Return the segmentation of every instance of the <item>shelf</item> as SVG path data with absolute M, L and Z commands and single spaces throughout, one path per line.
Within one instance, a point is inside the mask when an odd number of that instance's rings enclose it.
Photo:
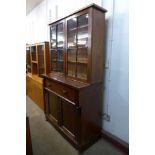
M 57 34 L 63 34 L 65 32 L 57 32 Z
M 77 48 L 67 48 L 67 50 L 73 50 L 84 49 L 88 49 L 88 46 L 84 47 L 78 47 L 77 45 Z
M 84 26 L 77 27 L 70 29 L 68 27 L 68 32 L 77 31 L 75 30 L 80 29 L 88 27 L 88 23 L 87 25 L 82 25 Z
M 39 62 L 35 61 L 31 61 L 32 63 L 36 63 L 37 64 Z
M 58 47 L 54 49 L 49 49 L 52 51 L 63 50 L 63 47 Z
M 87 66 L 88 62 L 89 61 L 73 61 L 69 60 L 66 62 L 71 63 L 75 63 L 82 64 L 86 64 Z
M 63 60 L 52 59 L 52 62 L 63 62 Z

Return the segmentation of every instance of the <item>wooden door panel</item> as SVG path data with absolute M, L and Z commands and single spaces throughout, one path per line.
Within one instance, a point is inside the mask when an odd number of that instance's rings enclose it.
M 67 131 L 74 136 L 76 135 L 77 125 L 77 117 L 76 110 L 76 106 L 69 102 L 62 99 L 61 101 L 61 105 L 62 119 L 61 123 L 63 128 L 67 129 L 65 130 Z
M 49 95 L 49 112 L 57 121 L 58 119 L 58 97 L 51 93 Z

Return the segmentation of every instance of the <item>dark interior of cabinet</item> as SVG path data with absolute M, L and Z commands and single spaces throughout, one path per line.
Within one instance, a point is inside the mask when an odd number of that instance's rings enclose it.
M 31 72 L 31 62 L 30 51 L 30 47 L 27 47 L 26 50 L 26 57 L 27 71 L 30 72 Z
M 32 61 L 36 61 L 36 46 L 32 46 L 31 48 L 32 60 Z
M 39 74 L 43 74 L 45 72 L 44 59 L 44 45 L 39 45 L 37 46 L 38 52 L 38 64 Z
M 32 74 L 38 74 L 38 70 L 37 63 L 32 63 Z

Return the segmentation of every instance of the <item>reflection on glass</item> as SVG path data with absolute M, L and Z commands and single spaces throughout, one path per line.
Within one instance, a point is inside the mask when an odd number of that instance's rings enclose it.
M 68 48 L 75 48 L 76 47 L 76 43 L 77 31 L 77 19 L 75 18 L 73 18 L 67 21 L 67 36 Z
M 52 48 L 56 48 L 56 26 L 52 26 L 51 29 L 51 46 Z
M 86 15 L 79 16 L 78 19 L 78 44 L 77 42 L 78 46 L 79 47 L 87 47 L 88 45 L 88 14 L 84 14 Z
M 63 25 L 61 22 L 58 26 L 57 24 L 57 47 L 61 47 L 62 48 L 64 44 L 64 36 L 63 29 Z

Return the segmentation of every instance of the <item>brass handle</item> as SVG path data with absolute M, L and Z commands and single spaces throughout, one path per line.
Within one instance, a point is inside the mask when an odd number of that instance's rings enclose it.
M 63 94 L 67 94 L 69 92 L 67 90 L 63 90 Z

